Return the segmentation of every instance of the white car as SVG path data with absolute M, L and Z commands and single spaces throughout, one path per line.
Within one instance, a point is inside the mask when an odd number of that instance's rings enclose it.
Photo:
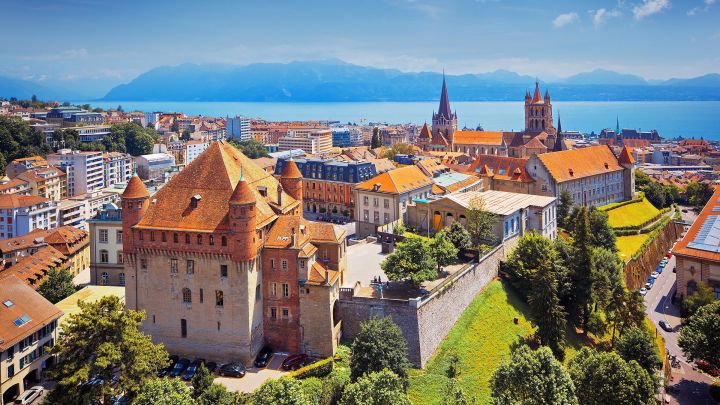
M 646 295 L 648 291 L 647 289 L 643 287 L 639 290 L 639 294 L 642 296 L 645 296 Z
M 14 404 L 19 405 L 24 405 L 33 403 L 38 397 L 42 395 L 44 390 L 42 386 L 35 386 L 25 391 L 22 395 L 15 399 Z
M 654 271 L 651 275 L 651 277 L 656 278 L 658 278 L 660 274 L 656 271 L 655 273 Z

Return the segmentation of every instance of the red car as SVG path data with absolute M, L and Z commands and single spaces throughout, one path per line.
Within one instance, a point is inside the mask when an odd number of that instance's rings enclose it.
M 282 366 L 283 370 L 295 370 L 299 368 L 303 367 L 308 360 L 308 356 L 305 354 L 296 354 L 291 356 L 290 356 L 283 361 Z

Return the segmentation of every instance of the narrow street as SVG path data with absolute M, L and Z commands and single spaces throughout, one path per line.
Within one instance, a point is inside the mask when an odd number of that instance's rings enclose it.
M 680 363 L 680 368 L 673 368 L 668 392 L 671 404 L 702 404 L 712 405 L 717 403 L 708 395 L 708 386 L 713 381 L 711 377 L 694 369 L 693 364 L 688 362 L 678 344 L 679 328 L 681 322 L 679 305 L 673 304 L 671 298 L 675 292 L 676 285 L 676 273 L 672 272 L 676 265 L 674 255 L 668 262 L 663 271 L 645 297 L 646 311 L 647 315 L 656 329 L 657 333 L 661 333 L 665 341 L 666 348 L 670 356 L 676 356 Z M 663 319 L 673 327 L 673 332 L 668 332 L 659 327 L 659 323 Z M 696 215 L 691 211 L 683 214 L 683 219 L 687 221 L 694 221 Z M 662 258 L 657 258 L 658 265 Z

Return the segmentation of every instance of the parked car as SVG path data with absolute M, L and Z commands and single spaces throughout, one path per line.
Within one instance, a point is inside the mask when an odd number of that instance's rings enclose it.
M 261 368 L 263 368 L 267 366 L 273 353 L 271 348 L 266 346 L 261 349 L 261 350 L 257 356 L 254 363 L 256 367 Z
M 673 267 L 673 268 L 672 272 L 675 273 L 676 273 L 676 267 Z
M 661 320 L 660 322 L 659 320 L 659 326 L 664 330 L 667 332 L 672 332 L 673 330 L 672 326 L 666 321 L 665 320 Z
M 182 379 L 187 381 L 191 380 L 196 373 L 198 368 L 203 360 L 197 359 L 196 359 L 189 364 L 185 371 L 182 375 Z
M 644 288 L 647 290 L 650 290 L 652 288 L 652 284 L 648 282 L 646 283 Z
M 170 372 L 169 375 L 172 377 L 177 377 L 181 375 L 183 373 L 190 363 L 189 359 L 183 358 L 176 363 L 175 364 L 173 368 Z
M 656 271 L 652 273 L 651 276 L 652 278 L 656 278 L 659 277 L 660 273 L 659 273 Z
M 217 368 L 217 363 L 215 362 L 210 362 L 206 364 L 205 365 L 205 366 L 212 375 Z
M 169 358 L 170 361 L 168 366 L 164 369 L 158 371 L 157 376 L 159 377 L 163 377 L 169 374 L 179 359 L 180 358 L 176 355 L 170 355 Z
M 38 398 L 44 392 L 44 388 L 41 386 L 33 386 L 15 399 L 13 404 L 19 404 L 23 405 L 30 404 Z
M 236 362 L 233 362 L 222 365 L 219 369 L 218 373 L 220 376 L 241 377 L 245 376 L 246 371 L 245 367 L 242 363 Z
M 648 290 L 644 287 L 639 290 L 639 294 L 642 296 L 645 296 L 646 295 Z
M 305 354 L 297 354 L 287 357 L 281 366 L 285 370 L 294 370 L 302 367 L 304 363 L 308 360 L 308 356 Z
M 663 267 L 661 266 L 659 266 L 657 267 L 655 272 L 658 272 L 656 273 L 661 274 L 663 270 Z
M 665 255 L 665 257 L 669 260 L 672 256 L 672 254 L 673 256 L 672 251 L 669 250 Z

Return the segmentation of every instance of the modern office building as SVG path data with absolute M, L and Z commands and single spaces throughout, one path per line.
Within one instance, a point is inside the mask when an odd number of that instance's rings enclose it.
M 226 117 L 226 137 L 229 139 L 234 139 L 243 141 L 248 140 L 252 138 L 251 131 L 251 121 L 249 118 L 241 116 L 237 116 L 233 117 Z
M 287 151 L 295 149 L 300 149 L 309 154 L 318 154 L 329 153 L 333 145 L 333 136 L 332 131 L 328 129 L 318 130 L 310 132 L 289 130 L 288 135 L 280 138 L 279 141 L 279 151 Z
M 175 157 L 166 153 L 154 153 L 152 154 L 137 156 L 135 163 L 137 168 L 137 172 L 140 177 L 145 180 L 162 178 L 165 172 L 171 169 L 175 164 Z
M 64 171 L 67 175 L 67 196 L 73 196 L 79 194 L 83 194 L 101 190 L 106 186 L 104 178 L 104 167 L 103 152 L 97 151 L 75 151 L 68 149 L 60 149 L 57 153 L 49 154 L 46 159 L 50 165 L 58 167 Z
M 6 194 L 0 194 L 0 239 L 6 239 L 25 235 L 37 229 L 48 229 L 57 227 L 57 203 L 42 197 L 34 196 L 26 196 Z

